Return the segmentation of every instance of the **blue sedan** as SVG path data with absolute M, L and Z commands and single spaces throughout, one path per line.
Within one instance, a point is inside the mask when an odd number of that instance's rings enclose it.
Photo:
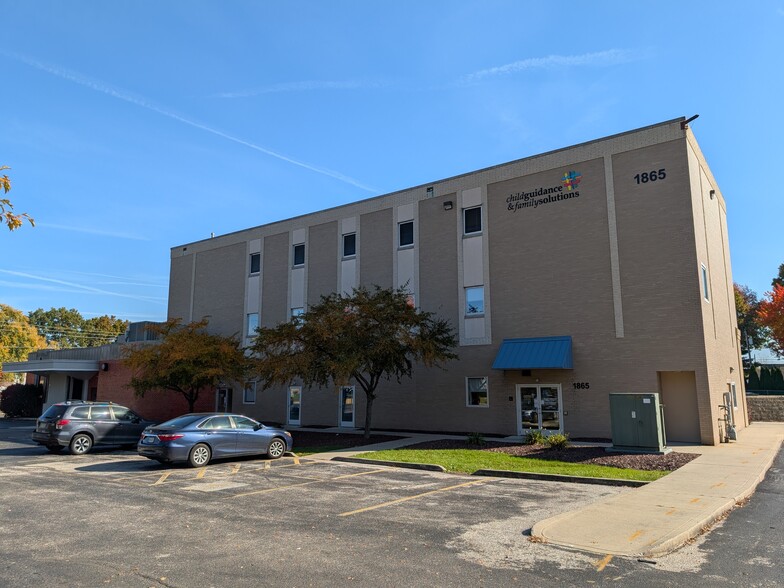
M 187 462 L 193 467 L 202 467 L 214 459 L 263 454 L 273 459 L 279 458 L 286 452 L 292 451 L 293 443 L 291 434 L 281 428 L 264 425 L 248 417 L 242 415 L 221 413 L 191 413 L 144 429 L 137 445 L 139 455 L 161 462 Z

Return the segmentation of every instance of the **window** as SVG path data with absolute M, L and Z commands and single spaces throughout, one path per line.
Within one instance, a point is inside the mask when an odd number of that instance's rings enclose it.
M 242 430 L 254 430 L 256 425 L 259 424 L 255 420 L 242 416 L 233 416 L 234 423 L 236 428 Z
M 484 289 L 483 285 L 478 287 L 470 287 L 465 289 L 466 308 L 465 313 L 467 316 L 474 315 L 480 315 L 484 314 Z
M 414 245 L 414 230 L 413 221 L 408 221 L 406 222 L 399 223 L 399 247 L 409 247 Z
M 90 418 L 93 420 L 113 420 L 108 406 L 93 406 L 91 409 Z
M 258 274 L 260 271 L 260 253 L 255 253 L 250 255 L 250 274 Z
M 256 381 L 246 382 L 244 387 L 243 404 L 256 404 Z M 236 419 L 235 417 L 235 422 L 237 422 Z
M 230 420 L 228 416 L 222 416 L 218 417 L 214 417 L 209 419 L 200 425 L 199 428 L 206 429 L 231 429 L 232 425 Z
M 305 262 L 305 244 L 294 245 L 294 259 L 293 263 L 294 267 L 303 266 Z
M 482 231 L 482 223 L 481 206 L 472 208 L 464 209 L 464 234 L 468 235 L 469 234 L 478 233 Z
M 469 377 L 466 379 L 467 401 L 467 406 L 487 407 L 489 405 L 488 390 L 488 377 Z
M 303 322 L 304 308 L 300 307 L 291 309 L 291 318 L 293 322 L 297 323 L 298 326 L 301 326 Z
M 352 257 L 356 255 L 356 235 L 357 234 L 353 233 L 343 235 L 343 250 L 342 255 L 345 259 L 345 257 Z
M 702 263 L 701 268 L 703 291 L 703 295 L 705 300 L 710 302 L 710 296 L 708 276 L 708 271 L 706 266 Z
M 729 387 L 730 391 L 732 405 L 735 410 L 739 409 L 738 408 L 738 402 L 736 386 L 735 382 L 731 382 L 733 383 L 729 383 Z
M 85 419 L 89 418 L 89 407 L 79 407 L 74 409 L 71 413 L 70 417 L 76 419 Z
M 259 313 L 249 313 L 247 316 L 247 325 L 246 336 L 251 337 L 255 336 L 257 329 L 259 325 Z

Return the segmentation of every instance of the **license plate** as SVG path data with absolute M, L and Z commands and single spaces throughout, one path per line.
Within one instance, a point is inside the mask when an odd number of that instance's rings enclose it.
M 142 444 L 154 444 L 155 442 L 156 437 L 152 436 L 145 436 L 142 440 Z

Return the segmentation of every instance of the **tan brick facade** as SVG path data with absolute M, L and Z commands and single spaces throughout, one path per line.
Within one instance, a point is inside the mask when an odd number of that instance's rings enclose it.
M 665 403 L 665 422 L 672 423 L 673 440 L 718 442 L 718 405 L 734 383 L 737 408 L 732 409 L 738 428 L 748 424 L 733 302 L 725 203 L 690 131 L 680 119 L 309 215 L 173 248 L 169 316 L 195 319 L 211 314 L 211 329 L 228 334 L 243 331 L 244 307 L 261 308 L 261 325 L 270 326 L 286 320 L 301 287 L 308 305 L 341 286 L 341 223 L 356 218 L 356 279 L 359 284 L 389 287 L 414 273 L 409 285 L 418 306 L 447 318 L 460 335 L 459 360 L 450 363 L 445 371 L 418 369 L 412 381 L 382 383 L 374 409 L 375 428 L 520 435 L 522 392 L 546 385 L 560 390 L 560 429 L 577 439 L 610 437 L 609 394 L 615 392 L 660 392 Z M 571 336 L 573 344 L 573 370 L 493 370 L 491 366 L 504 339 Z M 302 396 L 301 425 L 337 425 L 340 411 L 338 390 L 305 390 Z M 256 404 L 235 403 L 234 408 L 269 421 L 287 422 L 287 389 L 259 390 Z M 253 241 L 261 241 L 261 289 L 248 301 L 247 258 Z M 468 406 L 465 378 L 488 377 L 487 404 Z M 483 288 L 485 309 L 478 317 L 465 315 L 465 295 L 468 288 Z M 303 235 L 307 250 L 304 274 L 291 269 L 293 235 Z M 413 252 L 398 249 L 397 232 L 400 218 L 415 223 Z M 481 207 L 482 231 L 463 236 L 463 209 Z M 355 424 L 361 427 L 365 400 L 357 389 Z

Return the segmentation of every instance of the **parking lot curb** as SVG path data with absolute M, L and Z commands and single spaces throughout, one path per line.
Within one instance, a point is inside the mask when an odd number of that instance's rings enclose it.
M 644 481 L 607 478 L 586 477 L 565 475 L 501 470 L 492 470 L 482 469 L 474 472 L 470 475 L 513 478 L 538 480 L 543 481 L 552 481 L 614 486 L 639 487 L 647 485 L 650 482 Z
M 446 470 L 443 466 L 431 464 L 426 464 L 402 462 L 388 461 L 349 457 L 344 457 L 338 456 L 331 459 L 333 461 L 356 463 L 375 465 L 381 465 L 404 468 L 440 472 L 446 472 Z

